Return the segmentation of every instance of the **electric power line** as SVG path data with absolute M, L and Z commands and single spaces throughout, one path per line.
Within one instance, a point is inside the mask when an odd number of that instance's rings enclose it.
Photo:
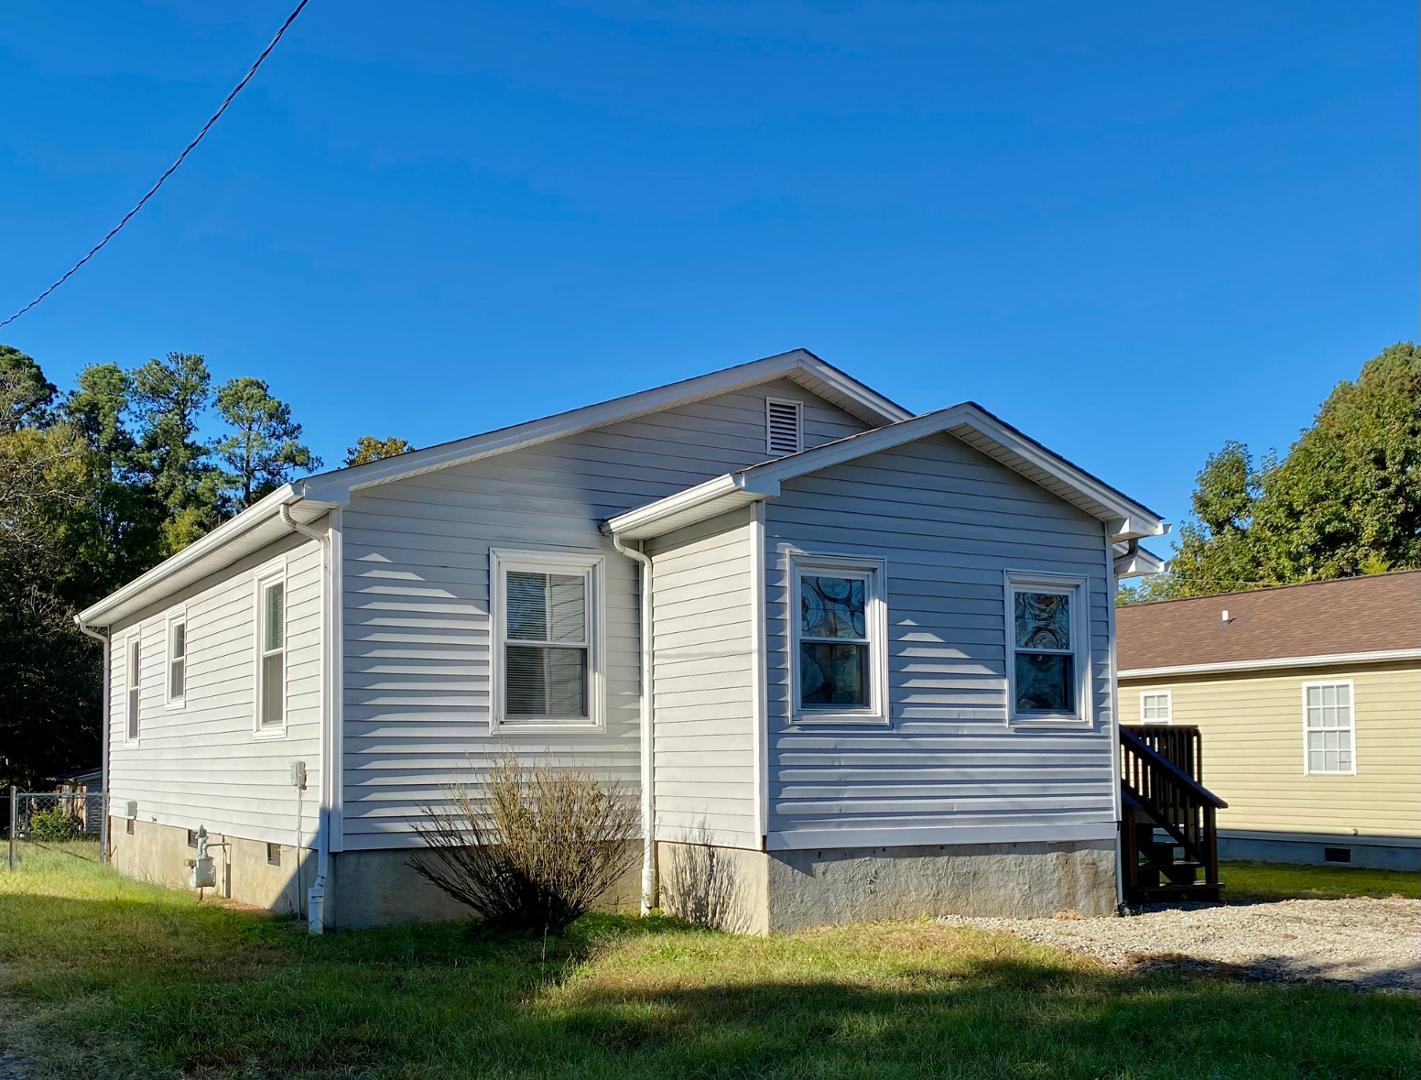
M 310 0 L 299 0 L 299 2 L 243 77 L 229 93 L 215 112 L 169 167 L 137 202 L 106 235 L 67 271 L 34 299 L 0 323 L 0 329 L 15 321 L 48 297 L 106 246 L 155 194 L 205 136 L 257 71 Z

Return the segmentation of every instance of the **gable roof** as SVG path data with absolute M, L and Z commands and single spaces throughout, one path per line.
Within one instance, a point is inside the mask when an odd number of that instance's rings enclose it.
M 300 482 L 303 496 L 324 501 L 345 502 L 353 491 L 519 449 L 675 407 L 780 378 L 788 378 L 874 427 L 907 419 L 912 413 L 805 349 L 801 348 L 624 396 L 363 465 L 316 474 Z
M 1117 611 L 1117 659 L 1121 677 L 1160 673 L 1202 672 L 1248 667 L 1285 667 L 1321 657 L 1385 659 L 1388 654 L 1421 656 L 1421 571 L 1408 571 L 1121 607 Z
M 621 397 L 366 464 L 324 472 L 284 485 L 181 551 L 81 612 L 77 621 L 88 626 L 109 624 L 123 619 L 291 531 L 282 516 L 307 524 L 348 501 L 353 491 L 508 452 L 782 378 L 790 380 L 873 426 L 910 418 L 911 412 L 805 349 L 800 348 Z
M 1028 437 L 974 402 L 966 402 L 855 434 L 721 476 L 619 515 L 605 523 L 608 531 L 633 540 L 657 536 L 747 504 L 778 496 L 782 482 L 940 433 L 950 434 L 1109 525 L 1111 538 L 1118 541 L 1165 534 L 1169 527 L 1158 514 Z

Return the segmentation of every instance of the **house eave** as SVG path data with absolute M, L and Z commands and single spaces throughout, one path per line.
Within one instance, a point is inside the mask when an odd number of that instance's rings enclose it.
M 868 430 L 716 478 L 632 510 L 605 523 L 607 530 L 628 539 L 646 539 L 703 520 L 745 503 L 778 496 L 782 482 L 940 433 L 950 434 L 1105 523 L 1112 542 L 1126 542 L 1167 533 L 1171 527 L 1156 514 L 1018 432 L 975 403 L 968 402 Z
M 1208 663 L 1144 667 L 1120 670 L 1117 677 L 1122 680 L 1238 672 L 1242 673 L 1265 670 L 1374 664 L 1415 659 L 1421 660 L 1421 648 L 1398 649 L 1226 661 Z
M 79 613 L 78 620 L 85 626 L 109 626 L 121 621 L 289 532 L 281 517 L 281 509 L 288 506 L 292 519 L 306 524 L 326 514 L 334 504 L 305 498 L 295 484 L 285 484 L 164 561 Z

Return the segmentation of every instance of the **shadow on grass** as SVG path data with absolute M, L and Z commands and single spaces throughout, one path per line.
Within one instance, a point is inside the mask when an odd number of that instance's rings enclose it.
M 547 945 L 535 938 L 483 934 L 464 923 L 308 936 L 300 924 L 192 902 L 181 895 L 93 900 L 0 894 L 0 957 L 8 1000 L 0 1032 L 21 1053 L 55 1071 L 107 1076 L 587 1076 L 608 1078 L 794 1076 L 1404 1076 L 1414 1065 L 1417 1011 L 1415 1001 L 1315 987 L 1278 988 L 1170 970 L 1123 974 L 1008 938 L 915 923 L 752 940 L 696 928 L 675 919 L 590 916 Z

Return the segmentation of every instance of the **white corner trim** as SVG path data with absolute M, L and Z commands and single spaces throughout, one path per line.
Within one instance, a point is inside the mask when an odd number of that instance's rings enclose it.
M 768 670 L 766 582 L 766 537 L 764 503 L 754 505 L 750 529 L 751 546 L 750 559 L 750 595 L 752 627 L 751 659 L 752 711 L 752 747 L 755 832 L 758 847 L 763 850 L 768 829 L 769 814 L 768 797 Z
M 1123 679 L 1135 679 L 1151 677 L 1250 671 L 1284 668 L 1380 663 L 1398 660 L 1421 659 L 1421 647 L 1400 649 L 1233 661 L 1186 665 L 1174 665 L 1120 670 L 1119 677 Z

